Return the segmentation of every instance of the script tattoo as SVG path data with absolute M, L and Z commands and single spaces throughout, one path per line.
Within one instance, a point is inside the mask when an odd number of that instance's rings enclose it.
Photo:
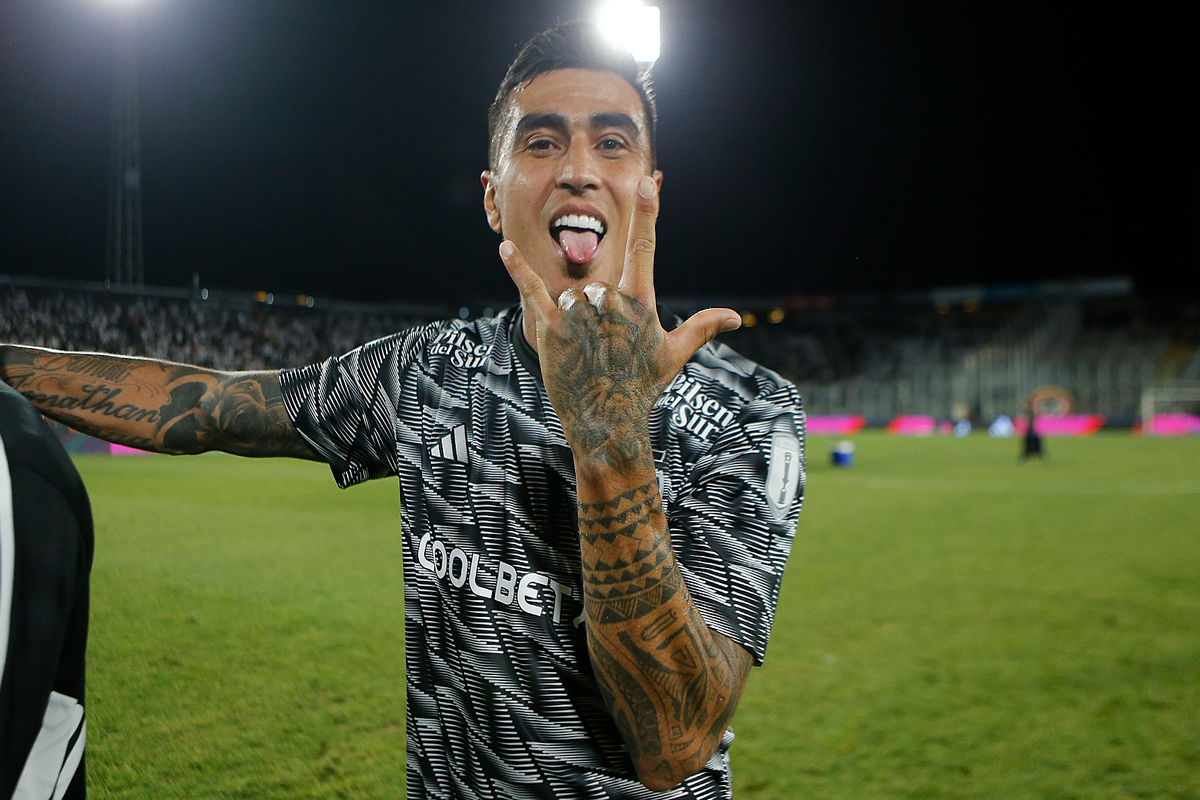
M 656 480 L 602 502 L 579 502 L 579 514 L 585 602 L 590 653 L 601 692 L 640 771 L 670 786 L 700 768 L 728 725 L 750 665 L 750 654 L 727 638 L 711 632 L 694 607 L 671 548 Z
M 291 424 L 281 399 L 277 377 L 269 373 L 226 374 L 180 364 L 87 353 L 71 353 L 7 346 L 3 347 L 3 378 L 45 415 L 85 433 L 117 443 L 160 452 L 180 454 L 220 449 L 245 455 L 289 455 L 311 458 L 316 457 Z

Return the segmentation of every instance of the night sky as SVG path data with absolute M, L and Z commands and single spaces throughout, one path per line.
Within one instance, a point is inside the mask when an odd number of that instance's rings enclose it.
M 1140 291 L 1161 295 L 1200 294 L 1196 46 L 1181 5 L 1176 19 L 1137 4 L 662 0 L 663 54 L 655 68 L 664 181 L 657 268 L 660 295 L 740 296 L 832 292 L 894 292 L 964 284 L 1002 284 L 1131 274 Z M 138 17 L 146 283 L 189 287 L 196 272 L 204 286 L 369 300 L 466 303 L 482 298 L 516 299 L 482 212 L 479 173 L 486 165 L 486 107 L 518 45 L 542 28 L 590 13 L 591 4 L 526 0 L 469 4 L 330 0 L 142 0 Z M 109 139 L 117 13 L 111 0 L 2 0 L 0 18 L 0 274 L 103 280 Z

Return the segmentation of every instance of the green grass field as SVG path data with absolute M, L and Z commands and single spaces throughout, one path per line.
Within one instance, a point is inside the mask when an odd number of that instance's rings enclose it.
M 765 667 L 753 671 L 734 725 L 735 797 L 767 800 L 901 798 L 1200 798 L 1200 439 L 1150 439 L 1117 434 L 1047 442 L 1050 461 L 1017 463 L 1018 442 L 983 437 L 912 439 L 861 433 L 853 468 L 829 466 L 830 438 L 810 438 L 808 492 Z M 82 457 L 76 460 L 90 489 L 97 522 L 89 676 L 89 776 L 94 798 L 402 798 L 404 781 L 403 600 L 397 490 L 390 480 L 339 492 L 320 464 L 210 457 Z

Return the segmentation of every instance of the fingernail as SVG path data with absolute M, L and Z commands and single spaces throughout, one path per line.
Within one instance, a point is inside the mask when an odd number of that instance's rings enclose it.
M 514 251 L 514 246 L 510 241 L 506 240 L 500 244 L 499 250 L 501 257 L 506 260 L 511 257 Z
M 648 199 L 653 197 L 654 195 L 655 186 L 653 178 L 649 176 L 643 176 L 638 183 L 638 191 L 641 196 Z
M 727 332 L 735 330 L 741 326 L 741 317 L 731 317 L 722 324 L 721 332 Z

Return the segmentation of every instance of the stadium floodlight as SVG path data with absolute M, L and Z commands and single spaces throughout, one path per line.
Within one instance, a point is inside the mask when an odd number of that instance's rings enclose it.
M 650 66 L 660 55 L 660 39 L 659 8 L 652 6 L 645 6 L 638 0 L 610 0 L 596 10 L 596 21 L 600 28 L 615 44 L 628 50 L 639 63 Z

